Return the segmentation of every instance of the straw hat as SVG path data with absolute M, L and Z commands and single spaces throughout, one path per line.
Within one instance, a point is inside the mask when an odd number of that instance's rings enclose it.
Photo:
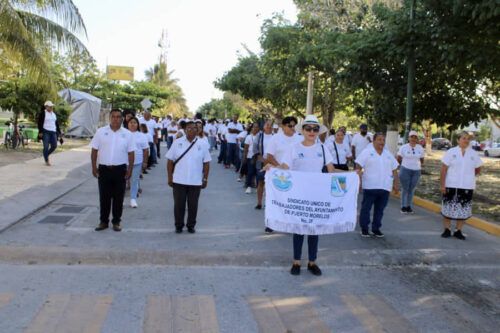
M 302 130 L 303 126 L 308 125 L 315 125 L 319 126 L 319 133 L 324 133 L 328 131 L 327 127 L 321 124 L 318 120 L 316 116 L 312 115 L 307 115 L 305 119 L 298 123 L 295 127 L 296 132 L 302 132 Z

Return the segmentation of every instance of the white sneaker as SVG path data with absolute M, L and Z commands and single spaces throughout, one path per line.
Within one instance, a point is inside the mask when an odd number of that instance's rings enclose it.
M 130 202 L 130 207 L 135 208 L 139 207 L 138 206 L 137 203 L 135 199 L 131 199 Z
M 243 179 L 239 178 L 238 177 L 237 182 L 242 182 L 242 180 Z
M 247 187 L 246 191 L 244 192 L 247 194 L 251 194 L 252 192 L 252 191 L 251 187 Z

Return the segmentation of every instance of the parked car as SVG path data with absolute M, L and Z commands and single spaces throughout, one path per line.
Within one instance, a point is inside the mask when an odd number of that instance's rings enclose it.
M 434 138 L 433 140 L 432 138 L 432 143 L 431 145 L 432 149 L 438 149 L 436 150 L 446 149 L 446 150 L 452 147 L 451 143 L 448 139 L 444 138 Z
M 484 155 L 487 156 L 496 157 L 500 157 L 500 143 L 493 143 L 492 147 L 484 148 Z

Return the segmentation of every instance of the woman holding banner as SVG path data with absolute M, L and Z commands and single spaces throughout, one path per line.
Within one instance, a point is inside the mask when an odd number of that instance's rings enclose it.
M 321 125 L 315 115 L 307 115 L 304 121 L 296 126 L 296 130 L 302 132 L 303 136 L 303 141 L 292 145 L 285 163 L 282 167 L 295 171 L 310 172 L 325 172 L 332 173 L 335 169 L 333 165 L 334 160 L 328 149 L 324 148 L 322 144 L 318 142 L 318 135 L 321 130 L 326 130 L 325 126 Z M 309 260 L 307 268 L 312 274 L 319 276 L 322 272 L 315 262 L 317 257 L 319 235 L 308 235 L 308 254 Z M 294 261 L 290 273 L 293 275 L 300 275 L 301 263 L 302 247 L 305 235 L 293 234 Z

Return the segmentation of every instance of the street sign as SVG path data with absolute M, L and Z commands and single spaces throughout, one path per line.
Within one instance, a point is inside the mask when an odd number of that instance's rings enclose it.
M 141 105 L 145 110 L 150 108 L 152 106 L 152 102 L 147 98 L 146 98 L 142 100 L 140 104 L 141 104 Z

